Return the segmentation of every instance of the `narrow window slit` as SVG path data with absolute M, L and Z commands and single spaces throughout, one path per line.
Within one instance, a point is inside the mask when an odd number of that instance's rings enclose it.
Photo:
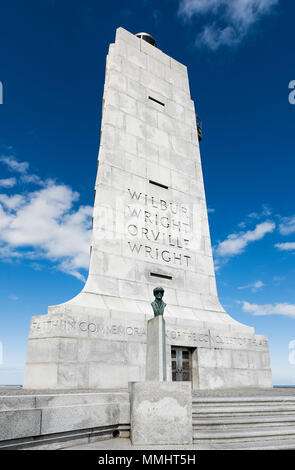
M 159 277 L 157 278 L 172 280 L 172 276 L 160 274 L 159 273 L 155 273 L 151 272 L 150 275 L 150 276 L 155 277 Z
M 153 180 L 149 180 L 149 183 L 163 188 L 166 189 L 168 189 L 168 186 L 165 185 L 154 181 Z
M 163 106 L 165 106 L 165 104 L 154 98 L 150 96 L 148 98 L 153 101 Z

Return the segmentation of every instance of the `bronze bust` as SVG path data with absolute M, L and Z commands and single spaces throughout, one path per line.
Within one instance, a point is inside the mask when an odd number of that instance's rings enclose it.
M 163 316 L 166 305 L 164 301 L 162 300 L 164 293 L 164 289 L 161 287 L 156 287 L 155 289 L 154 287 L 153 293 L 155 297 L 155 299 L 151 304 L 153 309 L 154 315 L 154 317 L 161 315 Z

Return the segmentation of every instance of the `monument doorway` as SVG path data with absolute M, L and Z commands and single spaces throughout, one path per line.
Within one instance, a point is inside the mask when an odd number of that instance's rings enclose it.
M 172 376 L 172 381 L 192 381 L 192 354 L 190 348 L 171 346 Z

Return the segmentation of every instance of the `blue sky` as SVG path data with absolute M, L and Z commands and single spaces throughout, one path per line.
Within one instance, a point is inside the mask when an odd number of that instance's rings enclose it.
M 289 343 L 295 338 L 295 302 L 294 279 L 295 270 L 294 145 L 295 106 L 289 100 L 289 83 L 295 79 L 294 60 L 294 24 L 295 4 L 287 0 L 182 0 L 110 1 L 103 4 L 94 0 L 11 0 L 2 4 L 0 22 L 0 80 L 3 86 L 3 102 L 0 106 L 0 338 L 3 346 L 3 362 L 0 366 L 0 384 L 22 382 L 30 318 L 47 312 L 47 307 L 70 299 L 80 291 L 87 273 L 91 216 L 96 172 L 106 55 L 109 43 L 113 42 L 116 28 L 121 26 L 134 33 L 146 30 L 155 37 L 160 49 L 188 66 L 191 92 L 204 126 L 201 151 L 219 295 L 222 303 L 232 317 L 255 328 L 257 333 L 269 335 L 274 384 L 295 384 L 295 367 Z

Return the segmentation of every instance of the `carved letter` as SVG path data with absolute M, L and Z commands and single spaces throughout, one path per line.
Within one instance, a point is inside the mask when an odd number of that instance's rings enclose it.
M 136 216 L 138 218 L 141 213 L 142 210 L 140 209 L 133 208 L 130 206 L 128 206 L 130 213 L 132 216 Z
M 170 258 L 166 259 L 165 260 L 164 253 L 168 253 L 166 254 L 170 255 L 169 253 L 169 251 L 165 250 L 163 252 L 162 250 L 161 256 L 162 254 L 162 258 L 165 262 L 169 262 L 171 261 L 171 257 L 170 256 L 168 257 Z
M 151 254 L 152 248 L 148 246 L 145 246 L 145 255 L 146 257 L 148 253 L 149 255 L 153 260 L 153 258 Z
M 136 225 L 129 225 L 128 227 L 128 231 L 130 235 L 135 236 L 137 236 L 138 232 L 138 229 Z
M 138 200 L 139 200 L 142 194 L 142 193 L 137 194 L 136 191 L 133 191 L 133 194 L 129 188 L 128 190 L 129 194 L 132 200 L 134 197 Z
M 137 244 L 133 244 L 133 247 L 131 243 L 132 242 L 128 242 L 128 244 L 132 252 L 134 252 L 135 249 L 139 255 L 140 252 L 142 247 L 142 245 L 137 246 Z

